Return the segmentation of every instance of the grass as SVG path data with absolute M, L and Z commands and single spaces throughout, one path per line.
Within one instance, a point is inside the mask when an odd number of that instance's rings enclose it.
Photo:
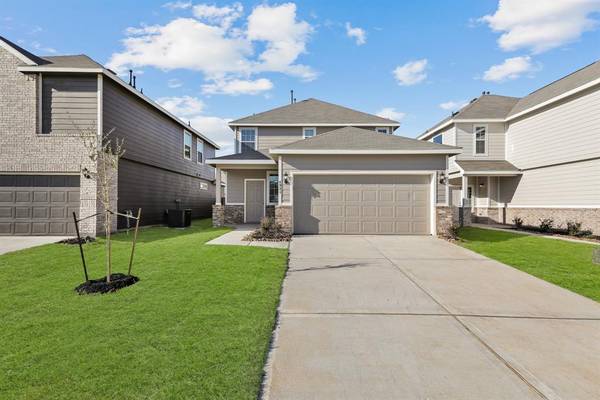
M 476 252 L 504 263 L 542 279 L 597 301 L 600 301 L 600 265 L 592 263 L 592 252 L 597 246 L 592 244 L 578 243 L 508 232 L 468 227 L 460 228 L 459 235 L 460 239 L 459 244 Z
M 113 294 L 79 296 L 72 289 L 84 280 L 77 246 L 52 244 L 0 256 L 0 399 L 256 399 L 259 389 L 264 361 L 268 348 L 286 264 L 287 250 L 234 246 L 204 246 L 205 242 L 226 232 L 226 228 L 211 228 L 209 220 L 201 220 L 185 231 L 159 227 L 140 230 L 133 273 L 141 278 L 140 282 Z M 93 279 L 103 276 L 104 245 L 100 241 L 84 246 Z M 114 237 L 114 272 L 125 272 L 130 248 L 130 236 L 119 234 Z

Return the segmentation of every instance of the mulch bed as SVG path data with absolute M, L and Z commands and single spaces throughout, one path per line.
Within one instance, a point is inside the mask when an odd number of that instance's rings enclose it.
M 88 243 L 94 242 L 95 240 L 93 237 L 87 236 L 82 238 L 81 237 L 80 241 L 76 238 L 71 238 L 62 240 L 57 243 L 63 244 L 76 245 L 80 242 L 83 244 Z
M 134 284 L 139 281 L 138 277 L 131 275 L 127 275 L 120 273 L 115 273 L 110 275 L 110 282 L 106 282 L 106 277 L 85 282 L 76 287 L 74 290 L 80 294 L 90 294 L 99 293 L 103 294 L 113 292 L 123 288 Z

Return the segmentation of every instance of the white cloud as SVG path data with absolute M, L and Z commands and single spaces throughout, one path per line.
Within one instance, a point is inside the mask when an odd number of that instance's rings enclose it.
M 377 116 L 390 119 L 397 121 L 401 121 L 406 115 L 404 112 L 400 112 L 398 111 L 393 107 L 386 107 L 379 110 L 376 114 Z
M 297 19 L 295 3 L 287 3 L 275 6 L 263 5 L 256 6 L 247 18 L 246 23 L 240 20 L 244 8 L 238 2 L 228 6 L 220 7 L 202 4 L 193 6 L 192 11 L 195 18 L 176 18 L 163 25 L 142 26 L 127 29 L 123 40 L 124 50 L 113 54 L 108 64 L 109 68 L 121 73 L 132 67 L 150 66 L 164 70 L 183 69 L 194 70 L 203 73 L 207 84 L 218 86 L 220 81 L 248 80 L 252 75 L 271 72 L 276 72 L 298 77 L 307 81 L 317 78 L 317 73 L 309 66 L 297 63 L 298 56 L 306 52 L 306 45 L 313 30 L 312 26 L 306 22 Z M 266 81 L 260 81 L 263 89 Z
M 462 108 L 469 103 L 465 100 L 460 100 L 458 101 L 450 101 L 442 103 L 439 106 L 441 109 L 449 111 L 456 111 Z
M 540 69 L 532 63 L 531 57 L 527 56 L 521 56 L 506 59 L 503 63 L 491 67 L 484 73 L 483 80 L 488 81 L 499 82 L 516 79 L 524 74 L 533 72 Z
M 366 32 L 364 29 L 357 27 L 352 27 L 350 23 L 348 22 L 347 21 L 345 25 L 346 29 L 346 33 L 349 38 L 355 38 L 356 44 L 358 46 L 362 45 L 366 43 Z
M 158 98 L 157 101 L 161 106 L 173 114 L 183 119 L 193 116 L 202 112 L 205 106 L 203 101 L 195 97 L 187 96 L 183 96 L 181 97 L 166 97 Z
M 190 1 L 175 1 L 173 2 L 168 2 L 162 5 L 162 7 L 166 8 L 172 11 L 186 9 L 190 8 L 192 6 L 192 2 Z
M 426 68 L 427 70 L 428 60 L 426 59 L 420 59 L 422 60 L 410 61 L 403 65 L 396 67 L 393 72 L 396 79 L 399 85 L 404 86 L 408 86 L 417 84 L 425 80 L 427 77 Z
M 35 41 L 33 41 L 32 40 L 31 45 L 35 50 L 53 54 L 57 52 L 56 49 L 55 49 L 51 47 L 46 47 L 42 46 L 39 42 Z
M 238 79 L 224 80 L 226 79 L 216 80 L 211 83 L 204 84 L 202 87 L 203 93 L 208 94 L 221 94 L 232 95 L 234 96 L 244 94 L 255 95 L 272 89 L 273 85 L 271 81 L 265 78 L 261 78 L 256 80 L 246 80 Z
M 585 32 L 596 28 L 598 24 L 597 20 L 591 17 L 592 14 L 600 11 L 600 0 L 591 0 L 499 0 L 498 8 L 494 14 L 483 16 L 480 21 L 487 23 L 494 32 L 503 32 L 497 42 L 504 51 L 511 51 L 525 48 L 531 50 L 535 53 L 540 53 L 576 40 Z
M 182 86 L 183 86 L 183 84 L 179 79 L 175 78 L 168 80 L 167 84 L 169 88 L 178 88 Z

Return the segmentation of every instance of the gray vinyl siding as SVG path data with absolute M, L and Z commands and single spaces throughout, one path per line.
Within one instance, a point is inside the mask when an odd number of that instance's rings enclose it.
M 240 204 L 244 203 L 244 179 L 266 179 L 267 170 L 234 169 L 236 170 L 227 170 L 227 187 L 226 204 Z
M 392 170 L 402 171 L 413 170 L 445 171 L 446 167 L 445 155 L 404 155 L 400 156 L 390 155 L 300 155 L 291 156 L 283 156 L 283 171 L 304 170 L 340 170 L 349 171 L 353 170 L 358 171 L 362 170 L 375 171 L 379 170 L 383 171 Z M 283 202 L 286 203 L 290 202 L 290 185 L 283 184 Z M 438 196 L 438 202 L 445 202 L 445 188 L 441 197 Z
M 523 176 L 510 179 L 502 177 L 500 191 L 501 198 L 512 206 L 538 206 L 553 207 L 560 206 L 564 207 L 571 206 L 600 206 L 600 159 L 523 171 Z
M 114 129 L 113 136 L 124 139 L 126 152 L 123 158 L 162 168 L 171 171 L 212 181 L 215 179 L 214 168 L 208 165 L 197 163 L 196 148 L 197 137 L 192 134 L 192 160 L 186 160 L 183 155 L 183 136 L 184 128 L 152 107 L 108 79 L 104 79 L 103 88 L 103 128 L 105 132 Z M 214 158 L 215 150 L 213 146 L 204 141 L 205 159 Z
M 132 210 L 136 213 L 138 208 L 142 208 L 142 225 L 160 224 L 165 222 L 164 217 L 166 208 L 175 208 L 175 200 L 179 199 L 181 208 L 191 208 L 193 218 L 210 217 L 212 206 L 215 201 L 215 186 L 209 183 L 207 191 L 200 188 L 200 183 L 205 181 L 195 177 L 180 174 L 122 159 L 119 166 L 118 191 L 118 208 L 120 212 Z M 125 220 L 120 218 L 118 224 L 119 228 L 127 227 Z
M 43 75 L 42 80 L 42 133 L 51 134 L 74 134 L 85 133 L 91 130 L 96 133 L 98 112 L 97 75 L 87 76 Z
M 471 160 L 476 159 L 501 160 L 505 159 L 505 127 L 504 123 L 483 123 L 480 125 L 487 125 L 488 142 L 487 144 L 488 148 L 487 155 L 474 155 L 474 126 L 481 124 L 465 123 L 458 123 L 456 126 L 456 146 L 462 147 L 462 153 L 457 156 L 457 160 Z
M 510 123 L 507 132 L 507 160 L 519 168 L 523 169 L 596 157 L 600 157 L 600 86 L 596 86 L 594 90 L 589 90 L 574 98 L 571 98 L 556 105 Z M 589 180 L 584 186 L 589 185 Z

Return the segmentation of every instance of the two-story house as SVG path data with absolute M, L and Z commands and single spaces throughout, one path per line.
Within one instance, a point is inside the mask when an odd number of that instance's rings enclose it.
M 526 224 L 537 225 L 542 218 L 552 218 L 556 224 L 564 226 L 568 221 L 582 222 L 585 228 L 600 232 L 600 62 L 596 62 L 543 87 L 522 98 L 499 96 L 485 93 L 420 136 L 420 140 L 462 147 L 464 152 L 450 158 L 449 168 L 450 198 L 452 205 L 471 207 L 475 216 L 483 221 L 511 223 L 514 217 L 521 217 Z
M 392 134 L 399 124 L 395 121 L 314 99 L 308 99 L 230 122 L 236 141 L 236 153 L 208 160 L 208 163 L 227 173 L 227 187 L 223 205 L 218 183 L 212 221 L 216 225 L 257 222 L 264 216 L 272 216 L 288 230 L 300 234 L 433 234 L 448 222 L 449 217 L 447 179 L 448 157 L 461 153 L 458 147 L 416 140 Z
M 81 218 L 94 214 L 100 209 L 95 182 L 81 176 L 82 167 L 95 168 L 84 146 L 81 134 L 95 133 L 100 141 L 108 131 L 111 137 L 125 139 L 125 153 L 119 164 L 114 189 L 114 209 L 121 211 L 142 209 L 142 224 L 158 224 L 164 221 L 165 209 L 179 207 L 192 209 L 193 217 L 209 216 L 215 194 L 215 170 L 204 161 L 213 157 L 218 146 L 196 129 L 180 120 L 112 72 L 85 55 L 38 57 L 4 38 L 0 37 L 0 235 L 67 235 L 73 233 L 72 211 Z M 93 218 L 82 223 L 83 234 L 94 235 L 102 231 L 100 220 Z M 125 225 L 125 220 L 118 220 L 120 228 Z

